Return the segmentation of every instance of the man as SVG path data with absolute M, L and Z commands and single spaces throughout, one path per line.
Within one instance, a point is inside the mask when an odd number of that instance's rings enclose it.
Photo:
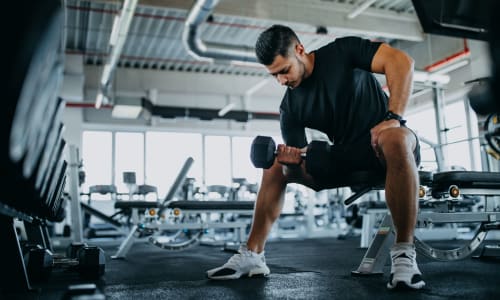
M 286 145 L 279 145 L 275 161 L 272 167 L 263 171 L 262 181 L 256 202 L 252 226 L 246 245 L 223 266 L 207 271 L 208 277 L 212 279 L 234 279 L 242 276 L 267 275 L 271 272 L 265 263 L 264 252 L 265 242 L 273 224 L 280 214 L 283 204 L 286 185 L 291 182 L 303 184 L 316 190 L 328 188 L 328 181 L 347 172 L 357 170 L 383 170 L 386 175 L 385 195 L 387 204 L 392 216 L 396 231 L 396 241 L 391 250 L 392 265 L 390 279 L 387 285 L 389 289 L 400 287 L 418 289 L 425 285 L 417 265 L 413 238 L 417 212 L 417 202 L 419 147 L 417 136 L 406 126 L 402 117 L 408 103 L 412 88 L 413 60 L 407 54 L 384 43 L 375 42 L 355 37 L 338 38 L 333 42 L 310 53 L 306 52 L 295 33 L 287 26 L 275 25 L 261 33 L 256 43 L 256 54 L 259 61 L 279 83 L 288 87 L 280 106 L 280 119 L 282 135 Z M 323 131 L 334 143 L 333 148 L 344 149 L 337 153 L 349 153 L 343 157 L 336 157 L 335 150 L 330 163 L 334 173 L 326 178 L 307 174 L 300 153 L 306 151 L 305 127 Z M 371 72 L 385 74 L 390 97 L 385 94 Z M 347 163 L 345 157 L 356 156 Z

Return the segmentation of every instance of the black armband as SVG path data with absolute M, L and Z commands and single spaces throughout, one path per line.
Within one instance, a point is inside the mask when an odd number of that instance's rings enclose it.
M 389 110 L 385 115 L 384 117 L 384 121 L 390 120 L 393 119 L 399 121 L 401 126 L 403 126 L 405 125 L 407 121 L 401 116 L 397 114 L 396 114 Z

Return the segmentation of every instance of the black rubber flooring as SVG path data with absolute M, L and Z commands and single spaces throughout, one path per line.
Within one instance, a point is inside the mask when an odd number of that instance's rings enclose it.
M 384 276 L 352 277 L 350 271 L 357 268 L 366 250 L 358 248 L 359 239 L 338 240 L 333 238 L 321 239 L 275 241 L 267 243 L 266 254 L 267 262 L 272 274 L 265 278 L 247 278 L 229 281 L 213 281 L 206 278 L 205 271 L 223 264 L 232 254 L 217 247 L 199 245 L 181 252 L 173 252 L 161 249 L 145 242 L 135 243 L 125 260 L 112 260 L 108 257 L 116 251 L 115 247 L 104 248 L 108 259 L 106 265 L 106 274 L 96 283 L 108 299 L 124 300 L 167 299 L 406 299 L 500 299 L 500 259 L 483 260 L 471 258 L 454 262 L 438 262 L 419 256 L 417 258 L 427 286 L 421 291 L 390 291 L 385 288 L 390 266 L 386 264 Z M 54 273 L 48 282 L 39 285 L 39 290 L 26 294 L 10 294 L 4 299 L 62 299 L 64 289 L 70 284 L 86 282 L 74 274 L 62 271 Z

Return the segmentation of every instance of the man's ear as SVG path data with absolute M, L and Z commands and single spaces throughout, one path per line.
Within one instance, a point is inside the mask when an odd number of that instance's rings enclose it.
M 300 55 L 304 54 L 304 45 L 300 44 L 302 43 L 298 43 L 296 44 L 295 45 L 295 53 L 300 54 Z

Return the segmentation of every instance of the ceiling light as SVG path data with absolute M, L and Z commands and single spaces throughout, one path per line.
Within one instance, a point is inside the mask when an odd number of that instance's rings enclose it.
M 115 99 L 115 102 L 112 111 L 112 117 L 116 118 L 133 119 L 138 118 L 141 113 L 143 109 L 141 103 L 141 99 L 135 98 L 128 98 L 120 97 Z

